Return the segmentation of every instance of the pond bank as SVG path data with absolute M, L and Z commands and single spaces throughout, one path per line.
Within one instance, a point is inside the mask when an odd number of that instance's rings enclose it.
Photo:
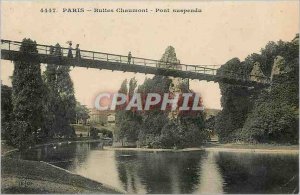
M 108 150 L 137 151 L 152 151 L 161 152 L 165 151 L 174 152 L 198 151 L 204 150 L 207 151 L 212 151 L 233 152 L 243 152 L 264 153 L 295 153 L 295 154 L 299 153 L 299 145 L 284 145 L 262 144 L 257 144 L 253 145 L 249 144 L 207 144 L 203 146 L 196 148 L 174 149 L 162 149 L 140 148 L 133 148 L 111 147 L 105 147 L 103 148 Z
M 85 139 L 83 140 L 60 140 L 62 141 L 58 140 L 52 141 L 45 143 L 40 144 L 36 144 L 34 147 L 48 146 L 51 145 L 63 144 L 76 143 L 86 143 L 99 142 L 103 140 L 95 139 Z
M 212 144 L 205 147 L 204 147 L 206 151 L 213 151 L 232 152 L 241 152 L 260 153 L 279 153 L 298 154 L 299 152 L 299 145 L 289 145 L 261 144 L 243 144 L 230 143 L 226 144 Z
M 154 148 L 156 149 L 148 148 L 132 148 L 126 147 L 128 148 L 116 147 L 110 147 L 104 146 L 105 151 L 106 150 L 110 150 L 127 151 L 146 151 L 147 153 L 147 151 L 151 152 L 149 151 L 158 152 L 179 152 L 196 151 L 201 151 L 205 149 L 201 148 L 193 148 L 177 149 L 168 149 Z
M 14 159 L 8 158 L 2 158 L 2 164 L 1 168 L 2 174 L 2 178 L 1 187 L 2 193 L 106 193 L 115 194 L 124 193 L 124 192 L 102 184 L 98 182 L 86 178 L 49 164 L 44 162 L 21 160 Z
M 10 147 L 2 143 L 1 146 L 1 189 L 2 193 L 95 193 L 116 194 L 125 193 L 125 192 L 81 176 L 68 171 L 53 165 L 40 161 L 34 161 L 14 159 L 7 157 L 6 155 L 13 151 L 17 150 Z

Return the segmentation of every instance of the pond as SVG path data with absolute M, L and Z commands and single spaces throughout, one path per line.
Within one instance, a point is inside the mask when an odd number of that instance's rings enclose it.
M 18 158 L 33 160 L 44 161 L 97 181 L 126 191 L 129 193 L 297 193 L 299 188 L 298 161 L 298 154 L 250 153 L 208 151 L 170 152 L 123 151 L 99 149 L 98 143 L 68 143 L 59 145 L 39 147 L 21 154 L 13 154 Z

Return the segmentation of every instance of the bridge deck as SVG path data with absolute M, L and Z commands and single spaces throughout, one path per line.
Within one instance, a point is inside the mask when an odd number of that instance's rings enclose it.
M 176 77 L 209 81 L 218 82 L 222 82 L 246 86 L 265 86 L 268 82 L 258 82 L 252 81 L 239 74 L 231 72 L 226 72 L 226 76 L 221 76 L 217 75 L 217 69 L 209 68 L 204 65 L 200 66 L 180 64 L 176 62 L 167 62 L 142 58 L 132 57 L 131 64 L 128 64 L 128 58 L 127 56 L 84 50 L 80 50 L 81 58 L 67 58 L 68 48 L 61 48 L 61 55 L 59 56 L 50 53 L 50 49 L 54 46 L 37 44 L 38 53 L 27 54 L 25 58 L 23 54 L 20 50 L 21 42 L 6 40 L 1 40 L 1 59 L 14 61 L 23 60 L 31 60 L 34 58 L 28 58 L 28 55 L 35 56 L 39 63 L 63 65 L 70 66 L 104 69 L 115 71 L 119 71 L 141 73 Z M 75 49 L 73 49 L 73 54 L 75 54 Z

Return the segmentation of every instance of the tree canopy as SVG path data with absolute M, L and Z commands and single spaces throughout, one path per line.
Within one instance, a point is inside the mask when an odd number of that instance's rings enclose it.
M 298 143 L 298 136 L 299 88 L 299 59 L 298 54 L 299 50 L 299 46 L 298 42 L 288 42 L 278 41 L 277 43 L 273 42 L 269 42 L 266 47 L 261 50 L 261 54 L 251 54 L 242 62 L 236 58 L 229 61 L 220 68 L 217 74 L 224 74 L 222 70 L 238 71 L 245 72 L 248 76 L 254 64 L 258 62 L 260 67 L 265 75 L 272 76 L 272 82 L 270 87 L 265 89 L 255 89 L 222 83 L 220 83 L 221 95 L 222 93 L 221 104 L 223 109 L 216 118 L 215 127 L 219 133 L 219 137 L 222 142 L 241 141 L 248 142 L 275 143 Z M 275 72 L 273 66 L 278 66 L 279 71 Z

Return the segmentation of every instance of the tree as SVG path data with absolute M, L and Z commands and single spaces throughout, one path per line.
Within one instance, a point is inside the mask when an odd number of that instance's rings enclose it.
M 44 120 L 42 131 L 44 138 L 52 138 L 54 135 L 59 133 L 60 129 L 60 124 L 57 122 L 59 121 L 58 116 L 59 118 L 58 112 L 60 104 L 60 99 L 58 91 L 57 82 L 57 73 L 58 65 L 51 64 L 47 64 L 46 70 L 44 72 L 43 77 L 46 89 L 46 92 L 44 100 Z M 60 45 L 57 43 L 55 46 L 50 49 L 50 54 L 59 55 L 60 55 L 61 50 L 60 49 Z
M 270 46 L 264 50 L 266 56 L 270 56 L 274 57 L 273 61 L 275 63 L 277 55 L 284 56 L 281 65 L 283 73 L 274 76 L 270 89 L 265 91 L 258 96 L 253 109 L 249 115 L 240 134 L 240 138 L 247 141 L 262 142 L 293 143 L 293 144 L 298 143 L 299 134 L 298 130 L 299 114 L 299 82 L 299 65 L 298 51 L 298 45 L 291 42 L 285 42 L 279 41 L 276 45 L 272 44 L 273 50 L 270 51 Z M 275 55 L 269 54 L 270 52 Z
M 84 123 L 82 124 L 86 124 L 87 119 L 90 118 L 89 113 L 90 112 L 88 108 L 84 105 L 81 105 L 80 102 L 76 102 L 76 110 L 75 108 L 76 114 L 76 123 L 80 123 L 78 122 L 81 121 Z
M 12 88 L 8 86 L 4 85 L 1 85 L 1 133 L 4 138 L 7 139 L 7 133 L 9 125 L 12 119 L 13 110 L 12 99 Z
M 168 68 L 168 65 L 174 65 L 179 62 L 178 61 L 178 60 L 176 56 L 175 48 L 172 46 L 168 46 L 165 51 L 160 60 L 160 61 L 167 62 L 167 64 L 165 63 L 163 63 L 161 67 L 165 67 L 166 65 Z M 169 63 L 171 64 L 168 64 Z
M 163 126 L 169 121 L 168 116 L 168 111 L 161 111 L 161 102 L 156 105 L 151 107 L 150 110 L 145 111 L 140 114 L 142 118 L 142 122 L 139 133 L 138 138 L 141 145 L 147 145 L 150 147 L 158 147 L 160 144 L 160 137 Z M 165 93 L 169 93 L 170 85 L 172 81 L 167 77 L 156 75 L 151 79 L 146 79 L 142 85 L 138 86 L 137 92 L 143 94 L 143 100 L 144 102 L 148 93 L 157 93 L 161 95 Z
M 143 145 L 147 145 L 150 147 L 164 147 L 171 148 L 175 146 L 180 147 L 195 146 L 200 144 L 208 138 L 207 134 L 204 130 L 204 116 L 202 111 L 188 112 L 183 112 L 175 111 L 177 118 L 173 118 L 169 116 L 169 111 L 161 111 L 161 102 L 155 106 L 151 107 L 151 110 L 142 112 L 143 121 L 140 129 L 139 138 L 139 142 Z M 138 87 L 138 92 L 144 94 L 146 98 L 148 93 L 158 93 L 162 95 L 165 93 L 189 93 L 187 92 L 193 93 L 181 79 L 172 79 L 162 76 L 155 76 L 151 79 L 146 79 L 143 84 Z M 166 49 L 161 59 L 161 61 L 169 62 L 169 65 L 176 65 L 179 61 L 176 56 L 175 48 L 169 45 Z
M 115 132 L 115 139 L 117 140 L 122 139 L 122 143 L 123 143 L 123 139 L 124 137 L 125 136 L 121 135 L 121 128 L 122 124 L 121 124 L 126 118 L 124 107 L 123 105 L 120 105 L 116 107 L 116 124 L 117 128 Z M 127 79 L 125 79 L 122 83 L 120 88 L 118 92 L 119 93 L 121 93 L 127 95 L 128 91 L 127 84 Z
M 14 69 L 12 81 L 13 90 L 12 91 L 12 99 L 14 120 L 13 125 L 15 128 L 11 128 L 12 144 L 20 148 L 23 148 L 36 142 L 37 134 L 42 125 L 43 101 L 44 88 L 41 73 L 40 65 L 37 59 L 38 55 L 30 55 L 33 53 L 38 53 L 36 46 L 36 42 L 29 39 L 23 39 L 20 49 L 22 53 L 22 61 L 14 61 Z M 19 128 L 15 127 L 18 126 Z
M 151 106 L 149 110 L 137 111 L 135 109 L 128 111 L 118 110 L 116 119 L 120 133 L 120 137 L 130 141 L 138 141 L 140 145 L 142 145 L 154 148 L 162 147 L 171 148 L 175 147 L 197 146 L 208 138 L 207 134 L 204 130 L 204 115 L 202 111 L 198 111 L 190 115 L 181 114 L 177 120 L 169 117 L 169 110 L 161 110 L 161 102 L 160 102 L 154 106 Z M 142 95 L 142 101 L 144 103 L 149 93 L 157 93 L 162 96 L 166 93 L 192 92 L 185 83 L 181 82 L 181 80 L 171 79 L 164 76 L 156 75 L 151 79 L 146 78 L 142 85 L 137 86 L 135 78 L 132 78 L 129 82 L 129 90 L 127 87 L 127 80 L 123 81 L 119 91 L 120 92 L 127 95 L 130 100 L 135 90 Z M 174 47 L 168 46 L 161 59 L 162 63 L 159 65 L 162 67 L 177 65 L 178 61 Z
M 76 117 L 76 110 L 75 112 L 76 104 L 76 99 L 75 99 L 73 83 L 69 74 L 70 70 L 70 68 L 71 67 L 62 65 L 57 68 L 57 85 L 59 96 L 59 102 L 60 102 L 58 110 L 58 118 L 60 126 L 60 129 L 63 131 L 58 133 L 61 136 L 65 136 L 70 137 L 75 135 L 75 131 L 74 130 L 70 125 L 71 123 L 75 123 Z
M 265 143 L 275 142 L 278 143 L 286 143 L 297 144 L 299 135 L 298 130 L 298 124 L 299 120 L 298 109 L 297 107 L 292 107 L 286 103 L 271 101 L 265 101 L 256 105 L 254 109 L 249 116 L 244 126 L 243 132 L 245 133 L 241 137 L 242 140 L 253 142 L 253 141 Z
M 134 78 L 136 77 L 132 78 L 131 78 L 129 82 L 129 86 L 128 93 L 129 101 L 131 99 L 137 86 L 137 80 Z
M 223 108 L 216 118 L 216 127 L 215 127 L 218 132 L 219 136 L 219 140 L 224 142 L 229 141 L 231 133 L 237 129 L 242 128 L 249 112 L 252 108 L 253 104 L 251 100 L 252 94 L 247 87 L 219 82 L 222 97 L 221 98 L 221 105 Z M 227 62 L 218 70 L 217 74 L 224 76 L 232 76 L 229 72 L 233 72 L 241 74 L 247 69 L 245 63 L 240 62 L 239 58 L 233 58 Z
M 74 93 L 73 83 L 69 74 L 70 70 L 70 66 L 60 65 L 48 64 L 44 73 L 44 81 L 46 86 L 47 92 L 46 91 L 47 96 L 44 100 L 44 130 L 43 132 L 46 137 L 61 136 L 71 137 L 75 135 L 74 129 L 69 124 L 76 122 L 76 101 Z M 58 56 L 62 55 L 60 45 L 57 43 L 54 47 L 50 48 L 50 52 Z
M 120 105 L 116 107 L 116 121 L 117 127 L 121 121 L 124 120 L 125 115 L 124 106 L 122 105 Z M 127 79 L 125 79 L 122 83 L 120 88 L 118 92 L 119 93 L 127 95 L 128 91 L 127 84 Z
M 124 106 L 123 108 L 122 106 L 118 108 L 117 115 L 117 119 L 119 130 L 119 138 L 124 139 L 127 141 L 135 142 L 138 138 L 138 134 L 140 129 L 141 119 L 140 115 L 137 113 L 135 109 L 129 110 L 124 110 Z M 120 88 L 119 93 L 122 93 L 128 96 L 130 101 L 132 97 L 137 86 L 137 82 L 135 78 L 131 78 L 129 82 L 129 88 L 127 88 L 127 80 L 124 80 Z
M 261 54 L 252 54 L 247 57 L 243 63 L 236 58 L 229 61 L 218 70 L 218 75 L 225 75 L 232 71 L 238 73 L 244 72 L 248 76 L 252 68 L 254 63 L 259 62 L 261 68 L 264 74 L 270 76 L 274 64 L 277 63 L 279 58 L 281 59 L 280 64 L 280 74 L 274 75 L 272 80 L 271 87 L 264 89 L 254 89 L 243 87 L 236 85 L 231 85 L 219 82 L 222 96 L 221 103 L 223 109 L 216 118 L 215 128 L 218 130 L 220 140 L 225 142 L 236 141 L 236 140 L 248 142 L 272 142 L 295 143 L 298 141 L 298 132 L 299 82 L 299 59 L 298 55 L 299 49 L 299 42 L 288 42 L 278 41 L 277 43 L 273 42 L 269 42 L 266 47 L 261 50 Z

